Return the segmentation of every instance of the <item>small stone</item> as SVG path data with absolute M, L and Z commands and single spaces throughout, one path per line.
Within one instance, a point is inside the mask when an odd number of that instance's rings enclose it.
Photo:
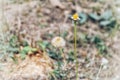
M 110 62 L 105 58 L 102 58 L 101 61 L 101 65 L 106 65 Z

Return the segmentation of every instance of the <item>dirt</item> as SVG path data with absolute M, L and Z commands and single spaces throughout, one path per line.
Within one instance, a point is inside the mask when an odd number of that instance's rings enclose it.
M 53 37 L 63 33 L 67 30 L 68 34 L 66 38 L 65 37 L 66 41 L 72 40 L 73 36 L 73 26 L 72 22 L 68 17 L 69 15 L 75 11 L 78 12 L 83 12 L 88 13 L 93 12 L 93 7 L 99 7 L 98 13 L 101 12 L 105 11 L 106 9 L 110 4 L 110 2 L 103 3 L 95 2 L 91 0 L 87 0 L 81 1 L 77 0 L 76 4 L 73 0 L 65 0 L 67 1 L 62 0 L 58 1 L 54 0 L 39 0 L 41 1 L 33 0 L 31 1 L 29 0 L 25 2 L 21 0 L 21 2 L 11 3 L 5 4 L 4 7 L 4 12 L 6 20 L 9 25 L 9 29 L 2 29 L 10 33 L 9 37 L 15 34 L 16 35 L 18 36 L 20 41 L 26 40 L 30 46 L 34 47 L 38 47 L 36 44 L 37 41 L 42 40 L 48 40 L 46 41 L 50 42 L 52 38 L 52 37 L 45 36 L 52 33 Z M 99 28 L 98 25 L 89 20 L 88 22 L 82 25 L 78 25 L 78 35 L 80 35 L 83 33 L 87 34 L 91 36 L 96 35 L 98 35 L 104 39 L 106 46 L 108 44 L 110 57 L 106 57 L 104 56 L 98 55 L 98 51 L 94 45 L 88 44 L 86 46 L 82 46 L 79 43 L 78 50 L 79 68 L 79 72 L 80 80 L 116 80 L 120 80 L 119 71 L 120 67 L 119 60 L 120 62 L 119 55 L 119 46 L 120 48 L 119 43 L 120 43 L 119 38 L 119 31 L 117 31 L 115 36 L 111 38 L 112 37 L 108 38 L 104 35 L 108 35 L 108 32 L 105 31 Z M 27 57 L 24 61 L 20 61 L 18 65 L 15 64 L 10 62 L 11 63 L 6 63 L 2 64 L 3 66 L 1 69 L 6 71 L 0 71 L 1 80 L 18 80 L 19 77 L 19 80 L 48 80 L 48 75 L 53 69 L 52 60 L 47 56 L 49 55 L 40 56 L 40 57 L 35 55 L 31 57 L 33 58 Z M 105 67 L 108 67 L 104 69 L 101 69 L 100 74 L 99 72 L 102 58 L 106 58 L 109 62 Z M 67 46 L 65 49 L 65 53 L 67 56 L 68 51 L 73 50 L 73 47 L 71 43 L 67 42 Z M 74 69 L 71 69 L 71 71 L 68 76 L 70 76 L 70 80 L 75 80 L 75 73 Z M 69 63 L 66 67 L 66 69 L 70 67 L 74 67 L 76 65 L 72 63 Z M 97 79 L 96 78 L 97 74 L 99 78 Z M 88 61 L 84 61 L 87 59 L 88 57 Z
M 15 55 L 15 57 L 17 60 L 16 64 L 15 62 L 13 62 L 10 58 L 9 62 L 5 63 L 4 64 L 1 68 L 1 71 L 3 72 L 0 72 L 1 80 L 19 80 L 17 79 L 22 80 L 48 80 L 48 77 L 50 76 L 46 76 L 50 74 L 50 72 L 52 72 L 54 68 L 53 64 L 53 60 L 49 58 L 50 57 L 46 55 L 46 53 L 39 52 L 39 53 L 28 55 L 27 56 L 24 60 L 21 60 L 20 55 L 18 54 Z

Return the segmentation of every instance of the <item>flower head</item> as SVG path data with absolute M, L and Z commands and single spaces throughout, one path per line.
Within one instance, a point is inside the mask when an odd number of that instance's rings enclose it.
M 76 13 L 72 15 L 72 19 L 76 21 L 76 20 L 80 20 L 78 13 Z
M 57 37 L 53 38 L 51 42 L 53 46 L 59 48 L 60 47 L 64 47 L 66 43 L 64 39 L 61 37 Z

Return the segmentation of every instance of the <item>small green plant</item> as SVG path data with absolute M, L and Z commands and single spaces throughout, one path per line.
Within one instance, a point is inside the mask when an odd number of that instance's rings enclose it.
M 45 41 L 38 41 L 38 43 L 37 43 L 41 49 L 45 52 L 46 48 L 49 44 L 49 42 Z
M 9 43 L 9 48 L 7 50 L 9 53 L 9 55 L 8 55 L 14 62 L 15 63 L 17 64 L 17 60 L 14 56 L 15 53 L 19 53 L 20 49 L 19 50 L 20 42 L 19 44 L 17 36 L 14 35 L 10 38 Z
M 22 59 L 26 59 L 25 58 L 28 53 L 31 53 L 37 51 L 37 49 L 35 48 L 30 47 L 27 43 L 28 42 L 24 41 L 20 43 L 17 36 L 16 37 L 15 35 L 11 37 L 9 41 L 9 43 L 10 49 L 9 47 L 8 52 L 12 53 L 10 55 L 10 56 L 15 63 L 16 63 L 16 58 L 14 58 L 14 54 L 17 53 L 19 53 Z M 20 51 L 20 46 L 22 46 L 22 48 Z
M 99 51 L 99 53 L 103 54 L 106 53 L 107 53 L 107 48 L 105 44 L 104 45 L 104 41 L 97 36 L 96 36 L 92 38 L 91 37 L 91 41 L 94 43 L 95 43 L 96 46 Z
M 25 46 L 27 47 L 23 47 L 23 48 L 20 52 L 21 58 L 24 59 L 25 59 L 25 58 L 28 53 L 31 54 L 36 51 L 38 50 L 35 48 L 29 47 L 31 46 Z
M 17 35 L 16 37 L 15 35 L 11 37 L 9 41 L 10 46 L 13 47 L 18 47 L 20 44 L 18 41 Z
M 63 70 L 61 69 L 56 69 L 51 73 L 50 80 L 66 80 L 67 73 Z
M 62 70 L 63 65 L 64 67 L 66 63 L 65 58 L 65 56 L 63 51 L 63 47 L 64 47 L 66 43 L 64 39 L 62 37 L 56 36 L 58 37 L 53 38 L 51 42 L 53 46 L 57 49 L 57 52 L 51 51 L 48 52 L 50 57 L 52 57 L 52 58 L 57 60 L 56 64 L 57 62 L 57 68 L 51 73 L 52 75 L 51 74 L 51 79 L 49 80 L 64 80 L 65 76 L 66 76 L 63 69 Z
M 111 10 L 107 10 L 100 15 L 98 15 L 94 13 L 90 13 L 89 16 L 91 19 L 97 22 L 98 22 L 99 26 L 102 28 L 107 29 L 105 30 L 109 30 L 113 29 L 116 23 L 115 17 L 113 17 L 113 14 Z
M 48 54 L 52 59 L 57 60 L 61 60 L 62 58 L 60 54 L 59 55 L 59 51 L 58 54 L 56 51 L 50 50 L 49 49 Z
M 74 55 L 74 51 L 69 51 L 67 60 L 68 62 L 68 63 L 72 61 L 72 62 L 75 60 Z
M 65 40 L 61 37 L 55 37 L 54 39 L 53 37 L 52 44 L 52 45 L 58 49 L 60 53 L 63 58 L 64 63 L 66 63 L 65 58 L 65 56 L 63 52 L 63 48 L 66 44 Z

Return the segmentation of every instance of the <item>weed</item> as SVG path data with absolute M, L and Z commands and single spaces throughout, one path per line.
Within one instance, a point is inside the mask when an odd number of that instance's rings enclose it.
M 104 41 L 97 36 L 93 37 L 92 36 L 91 40 L 94 44 L 95 42 L 95 44 L 97 48 L 101 54 L 107 53 L 107 48 L 105 44 L 104 45 Z

